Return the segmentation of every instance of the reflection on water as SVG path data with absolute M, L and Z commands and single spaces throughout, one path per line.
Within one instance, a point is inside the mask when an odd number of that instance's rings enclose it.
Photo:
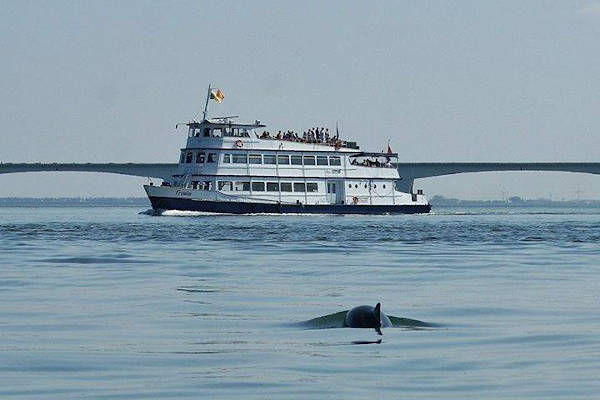
M 0 208 L 0 397 L 15 399 L 97 398 L 118 399 L 145 398 L 269 398 L 294 399 L 315 398 L 350 399 L 407 397 L 412 399 L 517 398 L 593 398 L 600 389 L 596 374 L 600 366 L 600 330 L 598 288 L 600 284 L 600 210 L 546 209 L 439 209 L 429 215 L 397 216 L 279 216 L 146 215 L 135 208 Z M 340 329 L 348 307 L 381 301 L 397 329 L 386 329 L 382 341 L 373 329 Z

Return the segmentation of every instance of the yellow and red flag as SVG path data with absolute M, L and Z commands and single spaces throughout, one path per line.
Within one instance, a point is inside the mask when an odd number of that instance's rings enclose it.
M 212 99 L 221 104 L 224 99 L 225 95 L 224 94 L 220 89 L 215 89 L 217 90 L 211 90 L 210 97 Z

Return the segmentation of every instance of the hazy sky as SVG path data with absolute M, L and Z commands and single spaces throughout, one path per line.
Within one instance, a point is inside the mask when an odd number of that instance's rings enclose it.
M 4 0 L 0 2 L 0 162 L 176 162 L 187 135 L 184 130 L 174 131 L 175 123 L 200 117 L 209 80 L 226 92 L 225 102 L 212 108 L 213 115 L 239 114 L 245 121 L 262 120 L 273 130 L 292 128 L 299 131 L 316 124 L 333 128 L 338 119 L 344 137 L 358 141 L 364 150 L 381 151 L 388 139 L 403 161 L 600 161 L 600 1 L 404 1 L 384 2 L 320 1 L 102 2 L 33 2 Z M 477 199 L 500 198 L 502 190 L 527 197 L 575 198 L 578 187 L 583 198 L 600 198 L 600 176 L 562 173 L 512 173 L 467 174 L 416 181 L 426 193 Z M 30 173 L 0 176 L 0 196 L 143 196 L 143 179 L 91 173 Z

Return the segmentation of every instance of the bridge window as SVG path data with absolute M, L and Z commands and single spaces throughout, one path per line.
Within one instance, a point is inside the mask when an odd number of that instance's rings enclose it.
M 267 182 L 267 191 L 270 192 L 275 192 L 279 191 L 279 184 L 276 182 Z
M 292 183 L 288 182 L 283 182 L 280 184 L 281 188 L 281 192 L 292 192 Z
M 250 189 L 250 182 L 234 182 L 234 191 L 249 191 Z
M 249 163 L 252 164 L 262 164 L 262 158 L 261 154 L 250 154 L 249 157 Z
M 304 165 L 315 165 L 315 156 L 304 156 Z
M 326 156 L 317 156 L 317 165 L 328 165 L 328 157 Z
M 219 181 L 218 186 L 218 190 L 228 191 L 232 191 L 232 182 L 228 181 Z
M 207 162 L 210 163 L 215 163 L 217 159 L 217 154 L 215 153 L 209 153 L 208 155 Z
M 203 136 L 205 137 L 209 137 L 210 135 L 210 129 L 208 128 L 204 128 L 204 132 Z
M 341 164 L 341 160 L 339 156 L 330 156 L 329 159 L 329 165 L 334 166 L 340 166 Z
M 213 132 L 212 136 L 215 137 L 220 137 L 222 136 L 222 132 L 221 128 L 215 128 L 211 131 Z
M 294 190 L 294 192 L 305 192 L 306 190 L 305 184 L 303 183 L 295 183 L 293 184 Z
M 188 152 L 187 154 L 186 152 L 186 158 L 185 162 L 187 163 L 191 163 L 192 162 L 193 154 L 192 152 Z
M 294 165 L 302 165 L 302 156 L 300 155 L 292 155 L 291 158 L 291 164 Z
M 247 162 L 247 155 L 245 154 L 232 154 L 232 162 L 238 164 L 246 164 Z
M 289 155 L 278 155 L 277 157 L 279 166 L 280 165 L 289 165 L 290 163 L 290 159 Z
M 264 164 L 276 164 L 277 160 L 275 155 L 269 155 L 265 154 L 264 156 L 263 154 Z
M 223 163 L 230 163 L 231 161 L 231 154 L 223 154 Z
M 204 163 L 205 161 L 205 153 L 203 152 L 198 152 L 197 154 L 196 163 Z
M 317 192 L 318 190 L 318 184 L 316 183 L 307 183 L 306 188 L 307 192 Z
M 263 182 L 252 182 L 252 191 L 265 191 L 265 183 Z

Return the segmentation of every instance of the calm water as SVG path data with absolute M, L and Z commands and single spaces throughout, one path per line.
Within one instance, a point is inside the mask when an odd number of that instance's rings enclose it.
M 143 208 L 84 208 L 0 208 L 0 397 L 14 399 L 60 399 L 79 398 L 130 399 L 145 398 L 278 399 L 363 399 L 404 397 L 414 399 L 552 399 L 596 398 L 600 392 L 600 209 L 438 209 L 434 214 L 415 216 L 153 216 L 138 214 Z M 425 329 L 386 328 L 381 344 L 355 344 L 380 338 L 372 329 L 309 329 L 300 322 L 363 304 L 381 301 L 386 314 L 425 321 L 440 326 Z

